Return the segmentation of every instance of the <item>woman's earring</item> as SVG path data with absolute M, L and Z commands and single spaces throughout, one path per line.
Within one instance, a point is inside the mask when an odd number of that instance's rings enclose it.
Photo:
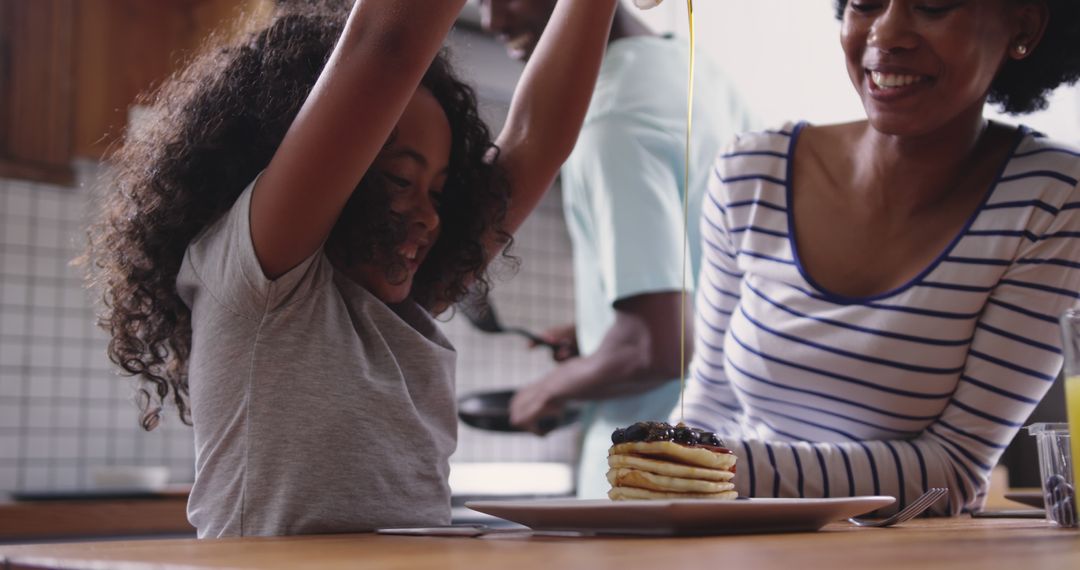
M 1028 47 L 1024 44 L 1021 43 L 1016 45 L 1014 49 L 1016 56 L 1020 58 L 1025 57 L 1028 53 Z

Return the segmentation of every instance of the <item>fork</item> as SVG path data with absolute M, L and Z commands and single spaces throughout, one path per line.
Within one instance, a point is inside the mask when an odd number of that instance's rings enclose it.
M 899 511 L 887 518 L 881 519 L 874 519 L 853 517 L 847 520 L 859 527 L 887 527 L 905 522 L 919 515 L 934 504 L 948 493 L 948 488 L 930 488 L 928 491 Z

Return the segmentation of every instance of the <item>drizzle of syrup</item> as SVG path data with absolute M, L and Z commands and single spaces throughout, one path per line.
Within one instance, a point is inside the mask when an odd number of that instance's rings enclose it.
M 680 392 L 679 400 L 680 412 L 680 424 L 685 420 L 685 411 L 684 398 L 687 372 L 685 348 L 686 344 L 686 304 L 687 300 L 686 271 L 688 251 L 688 202 L 690 191 L 690 157 L 693 116 L 694 75 L 695 63 L 695 42 L 693 0 L 687 0 L 689 31 L 689 63 L 687 101 L 687 120 L 686 137 L 684 153 L 684 180 L 682 196 L 683 216 L 682 265 L 682 283 L 680 301 Z

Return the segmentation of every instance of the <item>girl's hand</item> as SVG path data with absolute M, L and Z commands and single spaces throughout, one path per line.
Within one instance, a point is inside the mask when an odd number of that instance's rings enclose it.
M 659 6 L 663 0 L 634 0 L 634 4 L 638 9 L 647 10 Z

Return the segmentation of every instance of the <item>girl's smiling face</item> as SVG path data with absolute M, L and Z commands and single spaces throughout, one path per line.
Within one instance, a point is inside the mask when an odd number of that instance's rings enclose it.
M 440 226 L 439 210 L 441 193 L 447 177 L 451 146 L 451 128 L 445 112 L 430 91 L 420 87 L 407 106 L 396 127 L 390 144 L 380 153 L 371 168 L 384 179 L 391 211 L 399 217 L 404 229 L 404 240 L 375 260 L 342 269 L 351 278 L 386 303 L 398 303 L 408 298 L 417 271 L 439 236 Z
M 850 77 L 861 99 L 868 119 L 877 130 L 887 134 L 918 135 L 930 133 L 958 119 L 980 120 L 987 92 L 1000 67 L 1024 38 L 1019 16 L 1027 3 L 1011 0 L 850 0 L 844 13 L 841 38 Z

